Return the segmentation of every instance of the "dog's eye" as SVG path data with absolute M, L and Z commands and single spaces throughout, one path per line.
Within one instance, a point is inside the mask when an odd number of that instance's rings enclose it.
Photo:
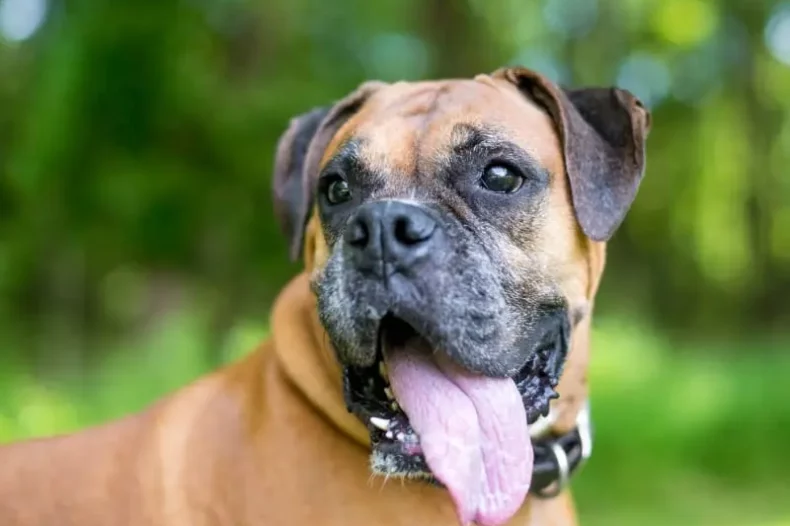
M 512 193 L 518 190 L 524 182 L 524 178 L 514 170 L 505 165 L 499 164 L 492 164 L 485 169 L 481 179 L 481 183 L 483 187 L 491 191 L 501 193 Z
M 339 177 L 333 177 L 328 183 L 325 190 L 327 201 L 331 204 L 335 205 L 343 203 L 351 199 L 352 195 L 347 181 Z

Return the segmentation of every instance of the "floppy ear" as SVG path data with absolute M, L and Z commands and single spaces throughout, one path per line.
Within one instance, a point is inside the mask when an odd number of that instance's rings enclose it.
M 635 197 L 644 172 L 645 162 L 645 143 L 651 124 L 651 116 L 639 100 L 626 90 L 615 88 L 589 88 L 569 90 L 563 89 L 537 73 L 524 68 L 505 68 L 493 74 L 507 79 L 545 108 L 556 124 L 562 145 L 566 170 L 577 220 L 585 234 L 594 241 L 606 241 L 612 236 L 622 222 Z
M 294 256 L 294 250 L 299 248 L 302 236 L 299 232 L 305 219 L 303 215 L 304 186 L 303 175 L 304 162 L 308 148 L 321 122 L 329 112 L 330 107 L 321 107 L 291 119 L 289 126 L 278 142 L 275 158 L 273 177 L 273 194 L 275 214 L 282 230 L 290 242 L 290 253 L 292 258 L 298 257 L 298 252 Z
M 291 119 L 289 126 L 279 139 L 276 152 L 272 182 L 273 186 L 274 210 L 281 227 L 289 242 L 291 259 L 296 260 L 301 254 L 305 228 L 313 201 L 314 184 L 323 154 L 336 133 L 349 118 L 361 108 L 367 98 L 384 84 L 376 81 L 363 83 L 356 91 L 333 105 L 317 108 Z

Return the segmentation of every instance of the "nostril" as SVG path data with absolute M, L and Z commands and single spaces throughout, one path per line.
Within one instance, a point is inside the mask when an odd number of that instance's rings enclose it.
M 363 248 L 367 245 L 369 237 L 368 229 L 364 222 L 360 221 L 354 221 L 350 226 L 346 233 L 347 237 L 347 242 L 352 246 L 359 248 Z
M 394 225 L 394 233 L 397 240 L 404 244 L 414 244 L 422 242 L 430 238 L 435 228 L 435 223 L 426 217 L 424 220 L 415 220 L 407 216 L 403 216 L 396 219 Z

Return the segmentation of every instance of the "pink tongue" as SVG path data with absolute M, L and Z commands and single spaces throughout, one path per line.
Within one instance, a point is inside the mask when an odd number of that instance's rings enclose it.
M 439 353 L 434 354 L 421 343 L 411 341 L 408 347 L 387 351 L 385 356 L 394 393 L 418 436 L 426 460 L 434 476 L 447 487 L 456 506 L 459 518 L 464 525 L 474 521 L 483 526 L 504 524 L 520 509 L 528 491 L 532 475 L 533 453 L 523 403 L 512 379 L 494 379 L 466 372 Z

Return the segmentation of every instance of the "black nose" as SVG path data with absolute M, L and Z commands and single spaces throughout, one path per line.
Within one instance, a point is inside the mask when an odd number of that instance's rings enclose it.
M 355 265 L 361 270 L 387 276 L 395 271 L 407 271 L 426 259 L 435 247 L 437 236 L 437 223 L 430 211 L 421 206 L 398 201 L 386 200 L 369 203 L 361 206 L 348 221 L 345 236 L 347 250 Z

